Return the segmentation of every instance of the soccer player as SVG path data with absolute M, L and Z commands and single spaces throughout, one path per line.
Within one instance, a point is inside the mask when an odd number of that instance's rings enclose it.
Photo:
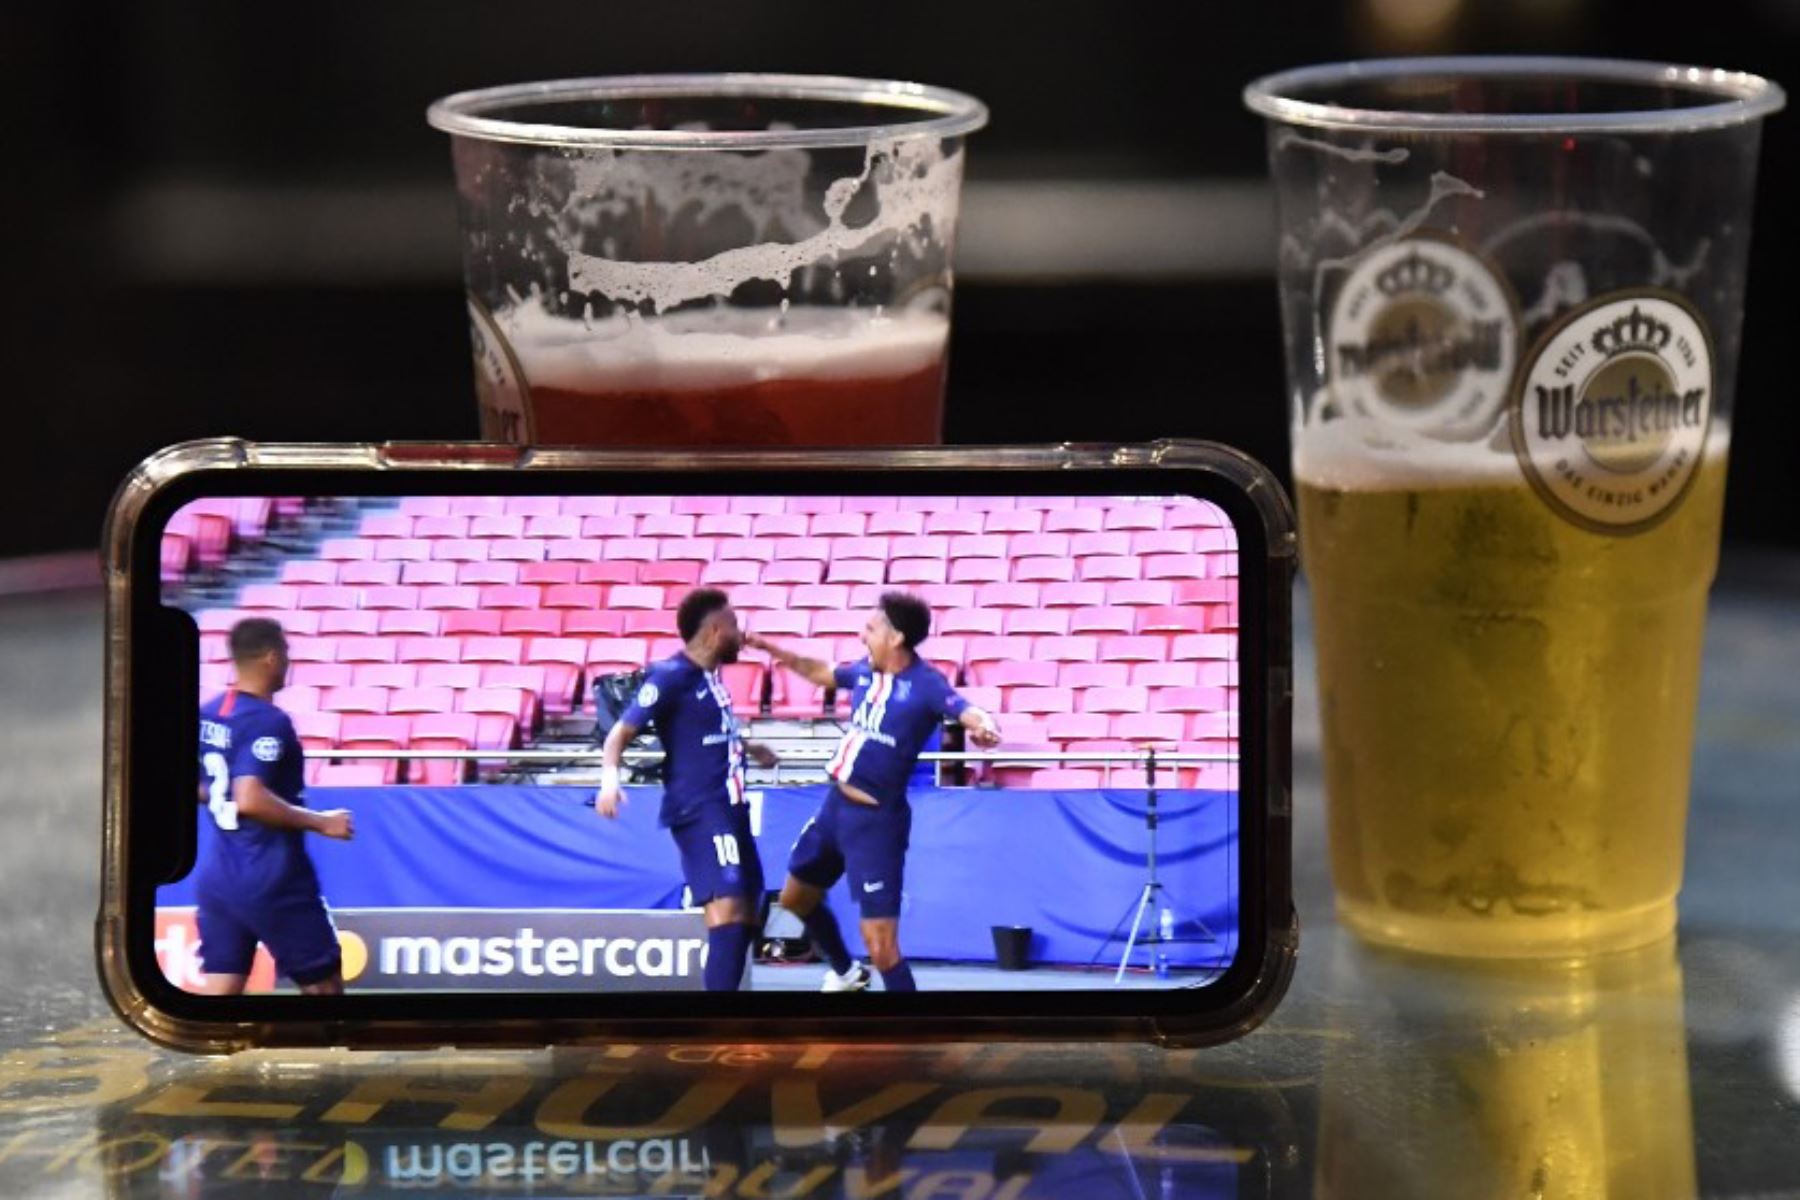
M 759 766 L 774 766 L 778 759 L 766 746 L 741 741 L 730 696 L 717 668 L 737 660 L 743 638 L 726 593 L 711 587 L 691 590 L 677 609 L 677 629 L 685 644 L 680 652 L 651 666 L 642 685 L 607 737 L 603 749 L 602 783 L 594 804 L 600 817 L 615 818 L 625 801 L 620 782 L 620 767 L 625 748 L 645 725 L 654 725 L 664 749 L 664 786 L 659 821 L 674 835 L 692 902 L 703 906 L 709 935 L 703 982 L 707 991 L 734 991 L 740 987 L 758 918 L 764 878 L 751 828 L 742 772 L 746 755 Z
M 308 832 L 346 841 L 354 835 L 352 815 L 348 810 L 311 811 L 304 804 L 304 753 L 289 717 L 271 702 L 285 684 L 288 668 L 287 644 L 281 625 L 270 619 L 248 618 L 235 623 L 228 638 L 237 682 L 201 708 L 199 747 L 203 798 L 218 829 L 196 873 L 197 920 L 204 994 L 237 995 L 244 989 L 258 941 L 268 948 L 279 971 L 307 994 L 340 994 L 343 990 L 339 944 L 303 839 Z
M 745 642 L 817 686 L 852 690 L 852 724 L 826 766 L 833 783 L 818 813 L 803 827 L 790 856 L 789 875 L 781 894 L 781 905 L 798 916 L 831 967 L 822 989 L 829 992 L 863 990 L 871 983 L 867 970 L 851 959 L 834 916 L 822 902 L 825 892 L 846 874 L 861 912 L 860 933 L 888 992 L 914 992 L 916 984 L 898 943 L 898 921 L 911 819 L 906 787 L 926 740 L 946 717 L 958 721 L 978 747 L 998 746 L 1001 736 L 992 718 L 959 695 L 941 673 L 920 658 L 916 650 L 930 632 L 930 609 L 921 599 L 899 591 L 882 595 L 860 636 L 868 657 L 839 667 L 795 654 L 753 634 Z

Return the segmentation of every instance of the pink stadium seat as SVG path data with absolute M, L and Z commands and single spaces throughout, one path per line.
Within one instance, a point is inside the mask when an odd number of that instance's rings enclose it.
M 762 712 L 766 669 L 761 662 L 738 662 L 722 665 L 719 669 L 721 678 L 731 698 L 734 711 L 741 716 L 752 717 Z
M 824 710 L 825 690 L 785 669 L 771 669 L 771 713 L 776 716 L 796 718 L 819 717 Z M 785 647 L 795 654 L 836 665 L 833 644 L 826 638 L 786 642 Z
M 1199 683 L 1199 664 L 1189 661 L 1154 661 L 1129 664 L 1129 683 L 1156 689 L 1171 687 L 1191 687 Z
M 1129 634 L 1135 631 L 1136 622 L 1134 610 L 1122 607 L 1099 606 L 1078 608 L 1069 610 L 1069 632 L 1077 634 Z
M 276 615 L 287 636 L 291 637 L 296 635 L 315 636 L 319 633 L 318 624 L 321 614 L 315 611 L 300 611 L 296 610 Z
M 908 496 L 900 498 L 899 507 L 904 510 L 925 513 L 948 511 L 956 508 L 955 498 L 948 496 Z
M 349 664 L 330 662 L 296 662 L 291 664 L 288 679 L 290 684 L 322 688 L 351 686 L 354 682 L 354 667 Z
M 655 610 L 629 610 L 624 613 L 622 633 L 627 636 L 636 637 L 679 636 L 675 610 L 659 609 Z
M 459 570 L 459 582 L 512 584 L 517 582 L 520 569 L 524 563 L 543 561 L 545 544 L 539 539 L 495 539 L 489 542 L 488 561 L 481 563 L 466 563 Z
M 1196 580 L 1205 578 L 1207 570 L 1206 556 L 1195 553 L 1158 553 L 1144 556 L 1142 560 L 1144 579 L 1162 581 Z
M 527 538 L 544 540 L 546 549 L 545 557 L 550 557 L 549 547 L 552 542 L 560 542 L 581 539 L 581 519 L 575 516 L 547 514 L 531 515 L 526 519 L 525 534 Z
M 699 536 L 710 537 L 717 539 L 728 538 L 740 539 L 750 537 L 752 528 L 752 521 L 749 515 L 736 513 L 712 513 L 700 516 L 696 525 L 696 532 Z
M 1012 558 L 1066 558 L 1071 554 L 1072 536 L 1067 533 L 1023 533 L 1011 535 L 1008 540 L 1008 556 Z
M 460 585 L 444 587 L 427 587 L 419 590 L 419 608 L 429 610 L 459 609 L 464 610 L 480 608 L 480 591 L 477 587 Z
M 976 590 L 976 605 L 982 607 L 1005 608 L 1034 608 L 1038 606 L 1042 589 L 1036 583 L 997 582 L 979 585 Z
M 1086 501 L 1080 506 L 1047 512 L 1042 527 L 1046 533 L 1064 532 L 1069 533 L 1098 532 L 1103 528 L 1104 510 L 1091 501 Z
M 622 514 L 666 514 L 674 511 L 673 497 L 660 495 L 627 495 L 618 497 L 617 511 Z
M 1074 695 L 1069 689 L 1060 687 L 1017 687 L 1005 690 L 1005 711 L 1048 716 L 1054 714 L 1070 712 L 1074 706 Z
M 785 512 L 785 498 L 775 496 L 749 495 L 732 497 L 728 499 L 727 511 L 732 513 L 754 515 Z
M 794 587 L 789 595 L 788 605 L 794 609 L 843 609 L 848 600 L 848 587 L 837 584 L 802 584 Z
M 1031 657 L 1048 662 L 1093 662 L 1102 659 L 1099 639 L 1092 635 L 1043 636 L 1034 640 Z
M 785 586 L 759 585 L 736 586 L 730 593 L 732 607 L 739 610 L 778 609 L 787 607 L 788 590 Z
M 300 590 L 295 587 L 283 585 L 254 584 L 243 587 L 238 600 L 238 607 L 247 610 L 259 610 L 263 612 L 281 611 L 295 608 Z
M 910 536 L 924 533 L 926 514 L 918 511 L 892 509 L 870 514 L 865 531 L 867 536 Z
M 1186 554 L 1194 552 L 1196 538 L 1192 530 L 1177 529 L 1173 530 L 1144 530 L 1133 532 L 1131 539 L 1131 552 L 1143 556 L 1162 554 Z M 1151 577 L 1146 571 L 1146 577 Z
M 431 559 L 431 550 L 434 543 L 428 540 L 415 538 L 405 539 L 383 539 L 373 543 L 377 560 L 388 561 L 422 562 Z
M 858 512 L 831 512 L 816 514 L 811 518 L 808 529 L 809 535 L 816 538 L 831 537 L 859 537 L 864 535 L 868 518 L 867 514 Z
M 1061 686 L 1077 690 L 1098 687 L 1123 687 L 1129 683 L 1130 664 L 1111 662 L 1067 662 L 1060 664 L 1057 683 Z
M 1201 660 L 1206 659 L 1231 660 L 1236 658 L 1237 637 L 1230 634 L 1207 633 L 1177 635 L 1173 640 L 1168 657 L 1177 660 Z
M 563 612 L 562 635 L 591 637 L 596 635 L 617 636 L 623 631 L 624 613 L 614 610 L 590 610 L 574 609 Z
M 280 583 L 290 585 L 335 585 L 338 581 L 338 565 L 335 561 L 317 560 L 291 560 L 283 564 L 279 579 Z
M 523 661 L 524 639 L 513 637 L 485 636 L 471 636 L 462 639 L 461 661 L 480 663 L 519 663 Z
M 513 585 L 509 586 L 493 586 L 480 589 L 478 602 L 475 607 L 493 610 L 518 609 L 538 609 L 543 602 L 543 593 L 538 587 L 529 585 Z
M 557 515 L 561 512 L 561 498 L 554 496 L 517 496 L 504 498 L 503 511 L 508 514 L 521 516 L 529 519 Z
M 445 637 L 478 636 L 499 636 L 502 631 L 502 615 L 496 611 L 476 609 L 446 610 L 441 615 L 441 632 Z
M 809 585 L 819 584 L 823 578 L 825 565 L 822 561 L 777 559 L 766 564 L 762 569 L 761 582 L 766 584 Z
M 775 557 L 775 544 L 772 540 L 759 537 L 721 539 L 714 548 L 715 562 L 732 561 L 748 561 L 762 563 L 770 562 Z
M 294 715 L 319 711 L 322 697 L 322 689 L 306 685 L 289 685 L 278 694 L 278 705 L 287 713 Z
M 1181 741 L 1184 734 L 1185 718 L 1181 713 L 1173 711 L 1122 713 L 1113 718 L 1110 731 L 1111 736 L 1142 744 L 1155 744 L 1161 746 L 1172 746 Z
M 399 513 L 372 513 L 364 516 L 359 527 L 359 536 L 365 539 L 408 538 L 413 537 L 414 517 Z
M 231 628 L 247 614 L 235 609 L 215 608 L 202 610 L 195 617 L 197 626 L 201 633 L 228 633 Z
M 1210 503 L 1201 503 L 1182 505 L 1169 509 L 1163 526 L 1167 529 L 1208 529 L 1225 527 L 1227 522 L 1222 511 Z
M 1197 684 L 1203 686 L 1212 686 L 1236 688 L 1239 682 L 1239 670 L 1237 661 L 1221 661 L 1213 660 L 1192 663 L 1198 670 Z
M 990 511 L 984 514 L 982 532 L 989 534 L 1036 534 L 1042 529 L 1043 513 L 1037 510 L 1016 508 Z
M 939 636 L 933 635 L 922 645 L 921 656 L 954 684 L 962 674 L 967 652 L 967 639 L 961 636 L 951 635 Z
M 448 586 L 456 583 L 457 564 L 446 562 L 424 561 L 408 561 L 401 564 L 400 584 L 407 586 Z
M 1026 783 L 1027 787 L 1038 790 L 1069 790 L 1096 789 L 1103 786 L 1103 774 L 1100 769 L 1088 767 L 1051 767 L 1032 771 Z
M 471 517 L 500 515 L 504 513 L 504 498 L 483 496 L 460 496 L 452 498 L 450 511 L 454 514 Z
M 1106 738 L 1110 729 L 1110 719 L 1106 714 L 1095 712 L 1078 712 L 1065 710 L 1046 718 L 1045 726 L 1048 737 L 1054 742 L 1063 743 Z
M 936 511 L 925 515 L 924 533 L 932 535 L 959 536 L 981 534 L 984 523 L 983 512 L 964 509 Z
M 407 585 L 377 585 L 362 589 L 360 607 L 369 610 L 408 610 L 418 608 L 421 588 Z
M 1203 633 L 1208 631 L 1208 617 L 1204 608 L 1197 606 L 1171 607 L 1136 608 L 1138 618 L 1136 632 L 1144 634 L 1164 634 Z
M 1010 635 L 1061 636 L 1069 633 L 1070 609 L 1049 609 L 1019 608 L 1002 610 L 1004 619 L 1003 632 Z
M 318 707 L 320 711 L 347 713 L 381 714 L 386 712 L 388 691 L 384 688 L 345 686 L 324 688 L 320 694 Z
M 526 689 L 514 686 L 470 689 L 457 694 L 458 711 L 481 714 L 507 716 L 518 728 L 536 707 L 536 696 Z
M 657 562 L 661 564 L 702 564 L 712 561 L 716 554 L 717 540 L 709 538 L 688 537 L 684 538 L 665 538 L 660 541 Z M 640 582 L 645 578 L 640 570 Z
M 828 568 L 826 578 L 829 582 L 849 584 L 878 584 L 883 581 L 885 574 L 885 565 L 883 561 L 869 560 L 839 560 L 831 562 Z
M 319 610 L 330 609 L 350 609 L 358 607 L 360 597 L 357 589 L 334 586 L 307 585 L 299 589 L 297 608 Z
M 1008 581 L 1011 570 L 1011 562 L 1003 558 L 961 558 L 950 561 L 948 578 L 953 582 L 975 584 Z
M 577 581 L 584 584 L 619 585 L 634 585 L 637 581 L 637 574 L 641 564 L 634 561 L 593 561 L 579 564 Z
M 844 498 L 843 511 L 870 514 L 882 513 L 896 510 L 898 506 L 898 498 L 891 496 L 878 496 L 848 496 Z
M 999 635 L 1002 631 L 1002 611 L 995 609 L 953 609 L 936 614 L 933 621 L 934 633 L 974 635 Z
M 948 562 L 940 558 L 900 558 L 892 561 L 889 565 L 887 576 L 889 583 L 910 585 L 944 583 L 948 578 Z
M 1128 685 L 1123 687 L 1098 687 L 1084 690 L 1081 697 L 1081 711 L 1099 713 L 1141 713 L 1149 710 L 1148 691 L 1141 687 Z
M 979 607 L 976 600 L 976 585 L 969 583 L 950 582 L 921 584 L 913 591 L 936 612 L 951 609 L 967 609 Z
M 967 685 L 960 688 L 960 695 L 971 705 L 991 713 L 1001 712 L 1005 691 L 999 686 Z
M 808 495 L 788 497 L 787 510 L 794 513 L 815 514 L 841 511 L 843 504 L 842 497 L 831 495 Z
M 975 681 L 979 683 L 993 683 L 983 672 L 982 664 L 1001 662 L 1017 662 L 1032 658 L 1033 639 L 1026 637 L 992 636 L 978 636 L 970 639 L 965 656 L 965 664 L 974 674 Z
M 964 495 L 957 498 L 956 505 L 958 509 L 985 513 L 989 511 L 1010 510 L 1018 507 L 1019 499 L 1009 495 Z
M 950 555 L 950 538 L 942 535 L 897 536 L 889 541 L 889 554 L 892 559 L 908 559 L 921 558 L 946 560 Z
M 1235 550 L 1228 551 L 1212 551 L 1207 553 L 1207 572 L 1209 578 L 1234 579 L 1238 577 L 1238 557 Z
M 1155 693 L 1153 709 L 1174 713 L 1206 713 L 1229 712 L 1235 709 L 1227 687 L 1187 686 L 1159 688 Z
M 354 663 L 391 663 L 397 661 L 398 638 L 378 637 L 346 637 L 338 640 L 335 661 Z
M 480 686 L 484 666 L 477 664 L 467 664 L 459 662 L 430 662 L 418 664 L 417 687 L 447 687 L 457 691 Z
M 588 642 L 578 638 L 532 638 L 526 647 L 524 662 L 544 668 L 543 703 L 546 712 L 560 715 L 570 712 L 579 698 L 578 689 L 588 654 Z
M 611 588 L 608 597 L 608 605 L 615 609 L 659 610 L 664 606 L 664 589 L 659 586 L 652 586 L 619 584 Z
M 737 585 L 754 584 L 759 582 L 762 564 L 752 560 L 724 560 L 703 565 L 699 580 L 702 584 L 729 588 Z
M 336 744 L 341 726 L 341 715 L 337 713 L 324 713 L 312 711 L 291 712 L 291 719 L 303 749 L 310 755 L 327 750 Z M 285 694 L 282 699 L 285 708 Z
M 233 684 L 234 670 L 230 663 L 214 662 L 210 663 L 202 662 L 200 666 L 199 674 L 201 686 L 201 697 L 203 701 L 221 693 Z
M 642 638 L 596 637 L 589 641 L 586 660 L 591 675 L 596 676 L 633 671 L 644 667 L 648 661 L 648 641 Z
M 399 514 L 412 517 L 427 516 L 447 516 L 450 512 L 450 499 L 446 497 L 406 497 L 401 500 L 398 509 Z
M 814 612 L 809 627 L 811 637 L 827 637 L 859 634 L 869 618 L 866 612 L 861 606 L 850 606 L 836 609 L 821 609 Z
M 480 719 L 474 714 L 444 711 L 435 713 L 424 713 L 414 718 L 410 730 L 410 748 L 414 750 L 468 750 L 476 748 Z M 428 759 L 409 762 L 409 779 L 414 783 L 426 786 L 449 786 L 468 780 L 472 764 L 465 760 Z
M 884 564 L 890 556 L 890 544 L 904 539 L 881 536 L 834 538 L 829 543 L 830 557 L 834 566 L 839 562 L 858 561 L 872 561 Z
M 307 499 L 303 497 L 286 497 L 278 496 L 271 499 L 276 514 L 283 519 L 290 519 L 297 518 L 305 513 L 308 505 Z
M 971 681 L 977 685 L 994 686 L 1005 688 L 1028 687 L 1053 687 L 1057 685 L 1059 671 L 1057 663 L 1025 660 L 1001 660 L 970 664 Z
M 637 582 L 646 585 L 657 585 L 678 590 L 678 595 L 697 585 L 703 572 L 710 562 L 695 560 L 675 560 L 644 563 L 639 569 Z
M 1099 658 L 1104 661 L 1125 662 L 1160 661 L 1170 657 L 1168 638 L 1156 635 L 1130 635 L 1103 638 L 1099 650 Z
M 1031 556 L 1014 559 L 1013 580 L 1017 582 L 1043 582 L 1066 581 L 1074 579 L 1074 565 L 1069 559 L 1058 557 Z
M 1140 561 L 1135 556 L 1127 555 L 1096 555 L 1076 559 L 1077 572 L 1082 581 L 1103 580 L 1121 580 L 1138 578 L 1142 569 Z
M 314 762 L 307 765 L 308 785 L 323 788 L 360 788 L 390 785 L 398 779 L 398 766 L 393 760 L 379 761 L 358 761 L 346 763 Z
M 851 584 L 849 604 L 852 609 L 865 613 L 877 605 L 881 596 L 891 589 L 879 580 Z
M 402 572 L 402 564 L 398 562 L 365 560 L 344 562 L 338 565 L 338 583 L 345 586 L 367 587 L 380 586 L 393 586 L 399 584 Z
M 1188 736 L 1191 740 L 1210 741 L 1235 738 L 1238 733 L 1238 714 L 1234 711 L 1198 711 L 1189 717 Z
M 410 687 L 392 691 L 389 696 L 387 711 L 391 714 L 445 713 L 453 711 L 455 704 L 455 690 L 446 686 Z
M 859 637 L 840 636 L 833 642 L 833 654 L 826 660 L 834 666 L 842 664 L 859 662 L 867 657 L 867 651 Z
M 579 562 L 564 560 L 557 560 L 523 564 L 520 569 L 518 580 L 520 584 L 529 584 L 549 587 L 553 589 L 558 586 L 573 585 L 578 582 Z M 550 603 L 547 593 L 546 603 L 553 607 L 564 607 Z
M 413 537 L 432 540 L 447 539 L 464 539 L 468 537 L 469 521 L 468 516 L 435 515 L 417 517 L 414 522 Z
M 617 497 L 609 496 L 577 496 L 563 497 L 559 510 L 565 515 L 581 517 L 600 515 L 614 515 L 617 511 Z
M 1132 503 L 1109 506 L 1105 512 L 1104 529 L 1109 530 L 1131 531 L 1160 530 L 1164 527 L 1167 506 L 1160 504 Z
M 418 667 L 414 664 L 390 662 L 366 662 L 355 664 L 352 668 L 353 674 L 349 684 L 360 687 L 381 687 L 391 689 L 408 689 L 416 686 Z
M 762 636 L 781 638 L 807 637 L 810 633 L 811 615 L 807 610 L 787 609 L 757 610 L 745 613 L 741 619 L 742 626 Z
M 319 614 L 319 633 L 323 636 L 375 636 L 381 633 L 380 622 L 381 613 L 365 609 L 326 610 Z
M 637 526 L 636 516 L 607 514 L 586 516 L 581 520 L 579 536 L 585 540 L 607 539 L 609 540 L 635 538 Z
M 162 539 L 160 554 L 161 578 L 165 583 L 181 579 L 191 567 L 194 556 L 189 538 L 177 533 L 165 533 Z
M 778 511 L 757 514 L 752 520 L 751 537 L 758 539 L 781 538 L 797 538 L 807 536 L 810 523 L 806 514 L 796 511 Z
M 1167 580 L 1148 580 L 1128 579 L 1111 582 L 1107 588 L 1107 603 L 1113 605 L 1138 606 L 1168 606 L 1174 603 L 1175 584 Z
M 655 538 L 605 538 L 604 545 L 604 552 L 606 559 L 614 561 L 626 561 L 645 562 L 654 561 L 661 557 L 659 549 L 660 544 Z
M 681 496 L 674 499 L 672 510 L 674 513 L 700 516 L 726 514 L 729 510 L 729 498 L 722 496 Z
M 559 637 L 563 634 L 564 612 L 554 609 L 515 609 L 502 613 L 500 631 L 503 635 Z
M 952 537 L 949 542 L 948 557 L 952 559 L 1001 559 L 1007 557 L 1009 550 L 1007 537 L 1003 535 L 988 535 L 971 534 Z
M 328 539 L 321 544 L 319 558 L 336 561 L 357 561 L 374 559 L 377 543 L 357 537 Z
M 1203 604 L 1229 604 L 1235 602 L 1237 588 L 1235 582 L 1227 579 L 1186 579 L 1175 581 L 1175 603 L 1180 605 Z
M 398 640 L 397 659 L 402 662 L 423 663 L 435 662 L 444 663 L 460 662 L 461 655 L 461 639 L 453 636 L 436 637 L 403 637 Z
M 339 648 L 338 638 L 289 633 L 287 639 L 290 660 L 296 662 L 328 662 L 335 661 Z
M 529 663 L 521 664 L 488 663 L 478 665 L 472 664 L 479 672 L 478 686 L 485 688 L 506 687 L 521 688 L 535 695 L 545 693 L 550 679 L 546 665 Z M 581 646 L 585 655 L 585 642 Z
M 525 518 L 517 515 L 482 515 L 473 517 L 468 526 L 468 536 L 472 538 L 493 538 L 516 539 L 525 537 Z

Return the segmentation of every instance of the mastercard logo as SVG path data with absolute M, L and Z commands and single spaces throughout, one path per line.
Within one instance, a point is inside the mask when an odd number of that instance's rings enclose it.
M 369 953 L 367 944 L 361 936 L 353 931 L 339 930 L 338 935 L 341 959 L 343 980 L 348 983 L 359 977 L 367 968 L 369 960 Z

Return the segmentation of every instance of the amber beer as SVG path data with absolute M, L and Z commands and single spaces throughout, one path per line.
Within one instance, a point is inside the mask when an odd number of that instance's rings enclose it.
M 476 345 L 484 437 L 584 445 L 863 445 L 934 444 L 941 441 L 948 321 L 943 313 L 906 311 L 893 315 L 862 309 L 729 309 L 596 323 L 553 317 L 534 307 L 499 313 L 488 327 L 490 340 L 503 341 L 508 362 L 484 367 L 494 349 Z
M 1313 592 L 1333 873 L 1341 919 L 1375 941 L 1441 953 L 1524 955 L 1638 945 L 1668 932 L 1675 922 L 1707 589 L 1715 572 L 1725 478 L 1725 434 L 1715 428 L 1686 495 L 1652 528 L 1624 537 L 1581 529 L 1535 495 L 1511 457 L 1471 445 L 1449 462 L 1375 463 L 1317 441 L 1295 458 L 1304 562 Z

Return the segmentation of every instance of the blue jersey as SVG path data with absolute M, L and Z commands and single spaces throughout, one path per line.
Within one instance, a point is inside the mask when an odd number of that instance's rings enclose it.
M 217 831 L 206 859 L 199 866 L 200 881 L 264 895 L 290 889 L 316 893 L 317 881 L 299 829 L 277 829 L 240 816 L 232 793 L 237 779 L 258 778 L 271 793 L 291 804 L 304 806 L 304 752 L 289 717 L 271 702 L 232 689 L 204 704 L 200 712 L 200 778 Z
M 916 656 L 910 666 L 894 675 L 876 671 L 867 659 L 837 667 L 834 674 L 838 689 L 852 689 L 852 724 L 827 765 L 828 775 L 842 783 L 847 783 L 884 805 L 904 803 L 908 780 L 927 741 L 945 718 L 957 718 L 969 704 L 935 668 Z
M 620 719 L 638 729 L 653 725 L 664 750 L 664 787 L 659 822 L 664 826 L 682 825 L 708 805 L 730 806 L 745 803 L 742 747 L 729 693 L 717 671 L 704 670 L 684 653 L 651 665 L 644 682 Z

